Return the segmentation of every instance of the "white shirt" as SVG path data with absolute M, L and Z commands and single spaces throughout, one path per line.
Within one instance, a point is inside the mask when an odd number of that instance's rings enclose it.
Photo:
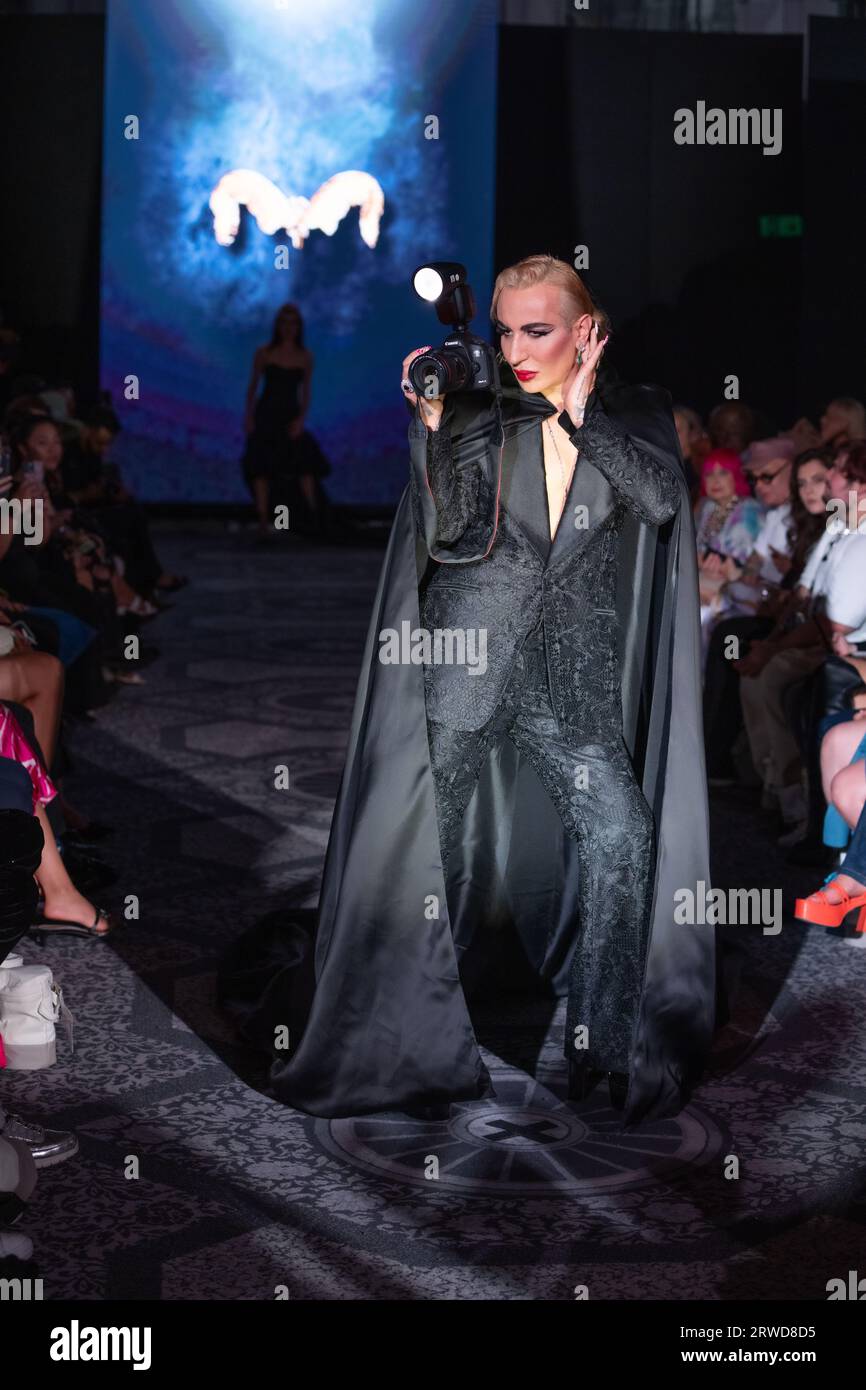
M 760 577 L 773 583 L 778 583 L 784 575 L 778 570 L 771 556 L 771 548 L 789 556 L 790 548 L 787 532 L 791 517 L 791 502 L 786 502 L 769 510 L 764 518 L 761 529 L 754 544 L 754 552 L 762 557 Z
M 845 530 L 835 533 L 826 531 L 811 552 L 801 575 L 800 584 L 808 589 L 813 598 L 824 597 L 827 618 L 853 630 L 845 635 L 852 645 L 866 643 L 866 532 Z

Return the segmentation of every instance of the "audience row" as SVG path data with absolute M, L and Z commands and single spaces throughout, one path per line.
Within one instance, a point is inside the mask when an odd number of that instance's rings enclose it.
M 32 379 L 0 393 L 6 404 L 0 422 L 0 990 L 12 990 L 24 976 L 14 948 L 27 936 L 38 950 L 50 934 L 104 939 L 117 925 L 96 899 L 115 876 L 97 848 L 113 828 L 90 818 L 66 795 L 65 780 L 77 731 L 125 687 L 143 684 L 142 670 L 159 655 L 144 639 L 144 627 L 167 606 L 166 595 L 187 581 L 164 570 L 156 554 L 146 514 L 127 488 L 108 454 L 121 426 L 109 405 L 100 405 L 78 421 L 72 393 Z M 32 1191 L 37 1169 L 59 1163 L 78 1151 L 75 1135 L 5 1111 L 0 1089 L 0 1254 L 27 1255 L 29 1242 L 12 1229 Z M 8 1061 L 0 1035 L 0 1068 Z

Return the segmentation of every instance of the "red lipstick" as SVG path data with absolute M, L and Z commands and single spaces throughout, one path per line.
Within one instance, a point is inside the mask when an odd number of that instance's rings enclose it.
M 515 369 L 515 375 L 519 381 L 528 381 L 535 377 L 538 373 L 536 371 L 520 370 Z

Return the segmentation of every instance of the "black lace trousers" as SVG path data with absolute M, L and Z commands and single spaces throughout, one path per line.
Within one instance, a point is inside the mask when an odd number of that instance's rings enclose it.
M 579 924 L 570 980 L 566 1019 L 565 1054 L 578 1065 L 628 1073 L 641 994 L 647 946 L 654 864 L 653 817 L 634 775 L 622 736 L 601 740 L 596 729 L 586 743 L 562 734 L 550 703 L 542 635 L 537 631 L 526 641 L 495 715 L 479 730 L 459 730 L 427 720 L 443 862 L 445 866 L 459 837 L 462 819 L 487 756 L 497 740 L 505 736 L 529 759 L 557 810 L 565 829 L 579 844 Z

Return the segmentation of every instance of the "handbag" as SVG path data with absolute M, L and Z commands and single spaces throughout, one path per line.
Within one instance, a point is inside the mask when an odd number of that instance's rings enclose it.
M 48 1067 L 56 1063 L 56 1024 L 62 1020 L 70 1043 L 70 1050 L 74 1052 L 73 1018 L 64 1001 L 62 990 L 54 980 L 51 968 L 41 965 L 28 966 L 14 963 L 21 958 L 8 958 L 0 968 L 0 1031 L 6 1067 L 11 1070 L 34 1070 Z

